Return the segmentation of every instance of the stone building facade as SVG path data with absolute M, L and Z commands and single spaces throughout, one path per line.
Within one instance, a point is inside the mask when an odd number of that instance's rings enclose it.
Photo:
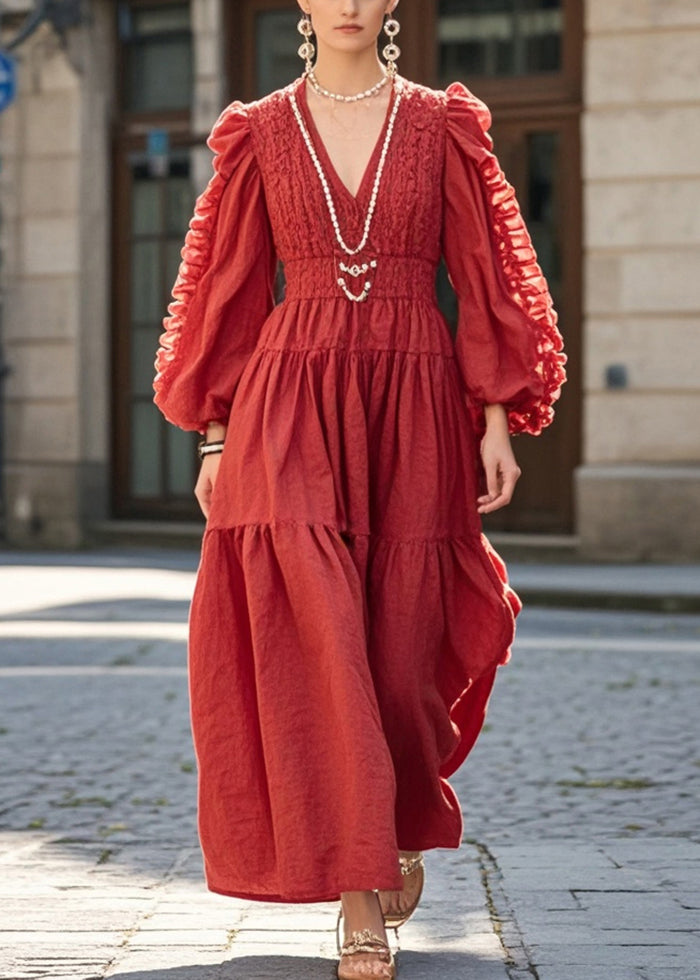
M 2 312 L 0 342 L 8 372 L 2 396 L 2 498 L 6 542 L 23 547 L 77 547 L 92 541 L 95 527 L 106 522 L 177 522 L 195 517 L 187 491 L 195 471 L 191 437 L 168 434 L 149 414 L 145 357 L 158 333 L 154 318 L 164 286 L 140 301 L 138 283 L 169 279 L 195 191 L 206 181 L 210 158 L 202 142 L 221 106 L 232 96 L 250 98 L 257 38 L 274 3 L 203 0 L 184 2 L 89 0 L 82 23 L 63 31 L 45 22 L 17 49 L 19 98 L 0 115 L 0 223 Z M 577 243 L 582 286 L 578 310 L 573 351 L 566 437 L 569 452 L 562 476 L 574 507 L 552 528 L 515 517 L 508 530 L 558 530 L 590 558 L 700 558 L 700 444 L 693 416 L 700 404 L 700 112 L 700 2 L 689 0 L 541 0 L 543 19 L 560 7 L 580 35 L 580 90 L 565 111 L 575 117 L 576 139 L 564 136 L 565 150 L 577 156 L 577 187 L 584 212 Z M 155 112 L 140 88 L 125 97 L 129 71 L 145 91 L 184 49 L 189 37 L 189 105 Z M 265 37 L 270 77 L 294 78 L 296 40 L 279 34 L 279 24 L 294 25 L 294 4 L 279 0 L 280 22 Z M 458 22 L 449 4 L 417 0 L 405 8 L 406 35 L 413 18 L 433 17 L 435 43 Z M 429 57 L 407 43 L 403 70 L 428 85 L 440 82 Z M 3 4 L 2 42 L 6 44 L 32 3 Z M 151 135 L 164 133 L 171 159 L 166 177 L 153 167 Z M 533 87 L 533 104 L 517 111 L 546 119 L 546 96 Z M 575 203 L 556 220 L 576 228 Z M 511 109 L 505 108 L 502 146 L 506 147 Z
M 700 438 L 695 420 L 700 405 L 700 149 L 700 4 L 695 0 L 587 0 L 584 77 L 583 149 L 585 310 L 584 329 L 583 459 L 577 474 L 577 530 L 587 553 L 608 555 L 700 557 Z M 627 384 L 616 389 L 609 372 L 619 365 Z

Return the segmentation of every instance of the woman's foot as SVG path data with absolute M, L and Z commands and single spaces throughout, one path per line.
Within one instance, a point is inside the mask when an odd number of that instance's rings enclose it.
M 391 928 L 397 928 L 406 922 L 417 906 L 422 893 L 424 881 L 424 865 L 421 852 L 411 851 L 400 851 L 400 859 L 402 871 L 403 889 L 399 891 L 382 891 L 378 893 L 385 924 Z
M 366 891 L 362 892 L 346 892 L 341 895 L 342 919 L 344 930 L 343 942 L 338 970 L 339 980 L 361 980 L 361 978 L 381 978 L 381 980 L 392 980 L 395 976 L 395 966 L 392 954 L 388 945 L 381 907 L 378 901 L 376 892 Z

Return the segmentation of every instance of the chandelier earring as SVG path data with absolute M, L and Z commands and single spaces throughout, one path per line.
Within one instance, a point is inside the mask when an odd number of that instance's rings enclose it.
M 309 14 L 303 14 L 297 25 L 297 30 L 305 39 L 298 50 L 298 54 L 305 62 L 305 74 L 309 74 L 313 69 L 313 59 L 315 55 L 315 47 L 311 40 L 314 31 Z
M 394 40 L 400 29 L 400 24 L 396 18 L 392 15 L 388 15 L 384 25 L 384 31 L 390 41 L 384 48 L 382 53 L 387 63 L 386 67 L 388 75 L 393 78 L 397 72 L 397 68 L 396 63 L 401 54 L 400 48 L 396 44 Z

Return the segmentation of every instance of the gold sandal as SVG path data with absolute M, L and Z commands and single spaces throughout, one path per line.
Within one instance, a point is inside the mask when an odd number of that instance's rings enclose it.
M 420 871 L 420 880 L 418 890 L 415 899 L 408 908 L 397 914 L 384 913 L 384 922 L 386 927 L 396 930 L 407 922 L 416 910 L 422 895 L 425 877 L 425 868 L 424 859 L 422 853 L 416 856 L 411 858 L 400 856 L 399 860 L 401 873 L 403 877 L 407 877 L 417 871 Z
M 340 951 L 340 959 L 337 970 L 338 980 L 360 980 L 363 976 L 362 972 L 343 972 L 343 958 L 361 954 L 371 954 L 380 962 L 386 964 L 387 970 L 383 974 L 368 973 L 363 975 L 371 978 L 379 977 L 383 980 L 395 980 L 396 974 L 396 965 L 389 944 L 368 929 L 353 932 L 351 938 L 342 944 Z
M 342 917 L 342 905 L 339 911 L 336 929 L 336 942 L 340 958 L 337 969 L 338 980 L 362 980 L 363 976 L 380 980 L 396 980 L 396 963 L 388 943 L 368 929 L 353 932 L 350 938 L 340 945 L 340 929 Z M 343 972 L 343 959 L 350 956 L 371 954 L 380 962 L 386 964 L 387 968 L 385 972 L 381 974 L 356 972 Z

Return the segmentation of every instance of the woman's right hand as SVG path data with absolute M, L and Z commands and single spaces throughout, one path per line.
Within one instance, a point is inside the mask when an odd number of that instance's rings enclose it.
M 205 517 L 208 519 L 211 507 L 211 500 L 216 482 L 221 458 L 221 454 L 217 453 L 211 453 L 205 456 L 201 464 L 199 475 L 194 490 L 194 494 Z

